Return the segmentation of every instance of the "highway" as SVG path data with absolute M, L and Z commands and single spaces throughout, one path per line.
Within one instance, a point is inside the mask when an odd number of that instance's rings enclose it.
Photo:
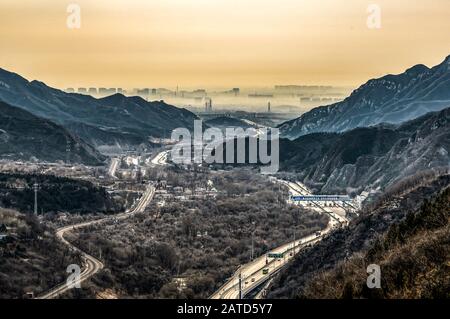
M 242 296 L 244 296 L 271 278 L 277 273 L 303 248 L 308 245 L 311 245 L 319 241 L 327 234 L 337 227 L 343 227 L 347 225 L 348 221 L 345 217 L 345 210 L 341 207 L 322 207 L 320 203 L 311 201 L 312 206 L 306 207 L 319 213 L 327 213 L 330 217 L 329 222 L 326 228 L 321 231 L 318 235 L 314 234 L 285 244 L 259 257 L 248 263 L 241 266 L 225 284 L 210 297 L 212 299 L 239 299 L 239 276 L 241 276 L 241 280 Z M 290 194 L 288 201 L 290 201 L 290 196 L 303 195 L 312 195 L 311 191 L 304 185 L 298 182 L 290 182 L 282 180 L 277 180 L 277 182 L 285 185 L 288 187 Z M 156 165 L 167 165 L 167 161 L 168 151 L 164 151 L 157 154 L 150 163 Z M 265 259 L 268 253 L 284 253 L 282 258 L 277 259 L 273 258 Z M 263 269 L 269 272 L 263 274 Z
M 235 273 L 229 281 L 211 296 L 211 299 L 239 299 L 239 275 L 242 279 L 242 295 L 244 296 L 268 279 L 284 267 L 300 250 L 302 248 L 309 244 L 313 244 L 318 241 L 327 233 L 332 229 L 330 223 L 327 228 L 323 230 L 321 236 L 311 235 L 295 241 L 295 255 L 294 252 L 294 241 L 281 246 L 267 253 L 284 253 L 284 258 L 270 258 L 266 259 L 266 254 L 257 258 L 251 262 L 241 266 Z M 268 273 L 264 275 L 263 270 L 268 268 Z
M 65 234 L 71 231 L 99 224 L 111 220 L 122 220 L 129 217 L 134 214 L 143 212 L 151 201 L 155 193 L 155 186 L 149 185 L 141 197 L 135 208 L 122 213 L 97 220 L 67 226 L 60 228 L 56 231 L 56 237 L 67 246 L 68 246 L 71 251 L 80 252 L 83 264 L 83 269 L 80 275 L 80 280 L 75 284 L 80 284 L 94 275 L 104 267 L 103 263 L 99 260 L 83 251 L 72 244 L 64 238 Z M 50 290 L 50 291 L 36 298 L 38 299 L 52 299 L 57 297 L 71 289 L 65 282 Z
M 120 163 L 120 158 L 113 158 L 111 161 L 110 166 L 108 171 L 108 175 L 112 177 L 116 177 L 115 174 L 118 167 Z
M 343 209 L 339 207 L 330 207 L 326 210 L 317 203 L 312 201 L 313 205 L 309 208 L 320 213 L 327 213 L 331 217 L 326 228 L 321 231 L 318 235 L 314 234 L 288 243 L 274 249 L 246 264 L 241 266 L 225 284 L 210 297 L 212 299 L 239 299 L 239 278 L 241 275 L 241 288 L 243 297 L 272 277 L 282 269 L 305 246 L 314 244 L 319 241 L 327 234 L 337 227 L 344 227 L 348 222 L 346 218 L 341 216 Z M 291 195 L 310 195 L 311 193 L 306 187 L 300 183 L 295 183 L 279 180 L 279 182 L 288 186 Z M 266 255 L 275 253 L 283 253 L 283 258 L 267 258 Z M 269 271 L 264 274 L 264 270 Z

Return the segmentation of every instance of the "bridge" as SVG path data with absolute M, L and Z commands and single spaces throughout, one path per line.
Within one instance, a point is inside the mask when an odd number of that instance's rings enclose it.
M 352 200 L 349 196 L 345 195 L 293 195 L 295 196 L 291 196 L 291 200 L 294 201 L 317 201 L 319 202 L 323 201 L 328 202 L 351 202 Z

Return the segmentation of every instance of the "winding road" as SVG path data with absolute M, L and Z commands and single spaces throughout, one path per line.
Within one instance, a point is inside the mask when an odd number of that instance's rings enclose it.
M 80 284 L 94 275 L 104 267 L 103 263 L 99 260 L 83 251 L 72 244 L 64 238 L 65 234 L 71 231 L 102 223 L 111 220 L 122 220 L 131 216 L 144 210 L 152 200 L 155 193 L 155 188 L 153 185 L 149 185 L 136 206 L 136 207 L 129 211 L 97 220 L 66 226 L 61 228 L 56 231 L 56 237 L 62 242 L 69 247 L 70 250 L 81 254 L 83 265 L 83 270 L 80 275 L 80 279 L 73 284 Z M 66 283 L 62 283 L 44 294 L 35 299 L 51 299 L 56 298 L 71 289 L 73 288 Z

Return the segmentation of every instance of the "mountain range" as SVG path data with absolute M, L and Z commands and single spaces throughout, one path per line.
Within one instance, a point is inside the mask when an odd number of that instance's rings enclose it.
M 172 106 L 160 101 L 149 102 L 139 97 L 127 97 L 121 94 L 117 94 L 99 99 L 87 95 L 68 93 L 50 87 L 39 81 L 29 81 L 15 73 L 0 69 L 0 100 L 23 109 L 35 115 L 52 121 L 63 126 L 72 133 L 82 138 L 87 142 L 95 146 L 108 145 L 132 146 L 147 142 L 149 137 L 168 137 L 173 129 L 180 127 L 193 128 L 193 121 L 198 117 L 189 111 Z
M 63 127 L 48 120 L 36 116 L 22 109 L 12 106 L 0 101 L 0 158 L 14 160 L 38 160 L 52 162 L 69 160 L 71 162 L 76 162 L 91 165 L 99 165 L 106 159 L 98 151 L 78 137 L 70 133 Z
M 450 55 L 442 63 L 432 68 L 422 65 L 417 65 L 398 75 L 387 75 L 377 79 L 372 79 L 354 91 L 349 97 L 342 101 L 334 104 L 315 108 L 295 119 L 286 122 L 279 125 L 281 136 L 292 139 L 312 133 L 321 132 L 341 132 L 359 127 L 367 127 L 382 123 L 389 123 L 396 124 L 416 118 L 429 112 L 438 111 L 450 106 Z
M 450 107 L 438 112 L 432 112 L 418 118 L 399 125 L 383 124 L 365 128 L 358 128 L 342 133 L 316 133 L 302 136 L 294 140 L 282 139 L 280 143 L 280 168 L 285 171 L 296 171 L 300 178 L 311 185 L 315 185 L 319 191 L 330 192 L 356 188 L 383 188 L 402 178 L 423 170 L 450 166 Z

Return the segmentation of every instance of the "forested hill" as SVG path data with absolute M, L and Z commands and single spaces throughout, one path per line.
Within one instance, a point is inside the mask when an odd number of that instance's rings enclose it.
M 38 196 L 38 213 L 61 212 L 78 213 L 82 214 L 87 213 L 111 213 L 116 212 L 122 209 L 111 197 L 104 188 L 98 187 L 87 181 L 76 180 L 48 175 L 14 174 L 0 173 L 0 207 L 14 209 L 24 213 L 32 213 L 34 208 L 34 192 L 33 187 L 34 183 L 38 183 L 39 187 Z
M 313 247 L 300 253 L 293 262 L 274 284 L 268 298 L 449 298 L 450 284 L 450 228 L 449 224 L 450 210 L 450 175 L 437 176 L 421 174 L 400 182 L 369 208 L 363 211 L 359 218 L 350 223 L 350 227 L 335 232 Z M 378 264 L 381 270 L 381 289 L 368 289 L 366 282 L 368 276 L 366 267 L 371 264 Z

